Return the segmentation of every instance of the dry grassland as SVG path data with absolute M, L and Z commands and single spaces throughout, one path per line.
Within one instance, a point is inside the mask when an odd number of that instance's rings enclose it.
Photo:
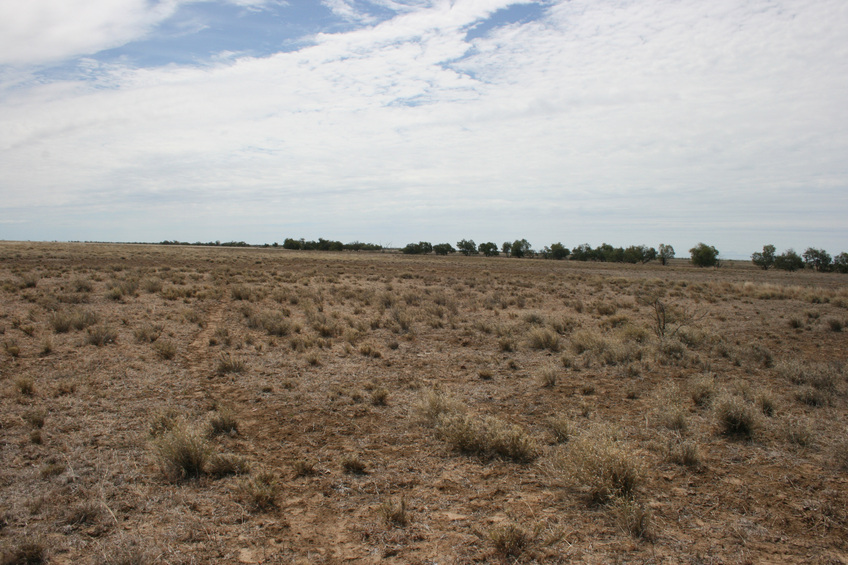
M 167 564 L 184 563 L 795 563 L 848 563 L 848 329 L 848 278 L 838 274 L 763 272 L 742 263 L 705 271 L 682 264 L 634 266 L 474 257 L 414 257 L 386 254 L 325 254 L 271 250 L 112 245 L 0 243 L 0 563 Z

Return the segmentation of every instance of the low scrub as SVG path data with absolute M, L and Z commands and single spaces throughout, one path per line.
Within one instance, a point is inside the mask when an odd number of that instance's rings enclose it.
M 522 427 L 505 422 L 493 416 L 481 416 L 470 413 L 464 405 L 441 392 L 434 390 L 424 394 L 418 406 L 418 413 L 421 420 L 427 425 L 434 428 L 438 437 L 462 453 L 478 455 L 486 457 L 498 456 L 518 462 L 530 462 L 538 456 L 538 446 Z
M 548 328 L 537 328 L 532 329 L 528 335 L 528 344 L 532 349 L 543 350 L 548 350 L 554 352 L 559 351 L 560 347 L 559 334 Z
M 558 467 L 567 479 L 586 489 L 593 502 L 603 504 L 618 498 L 632 497 L 643 479 L 642 463 L 637 455 L 624 443 L 616 439 L 611 430 L 603 428 L 597 428 L 588 431 L 573 439 L 558 460 Z
M 71 330 L 81 330 L 98 323 L 98 318 L 96 314 L 88 310 L 64 310 L 55 312 L 50 316 L 50 323 L 55 333 L 67 333 Z
M 736 395 L 725 394 L 715 401 L 715 415 L 720 431 L 725 435 L 750 438 L 755 435 L 759 427 L 759 422 L 756 408 L 751 403 Z
M 277 497 L 279 493 L 279 484 L 275 476 L 270 471 L 263 471 L 253 476 L 244 480 L 239 483 L 239 491 L 244 502 L 255 511 L 265 511 L 275 507 L 277 504 Z
M 176 481 L 200 477 L 205 472 L 207 463 L 211 454 L 211 448 L 206 439 L 205 435 L 194 429 L 189 428 L 186 423 L 180 423 L 153 440 L 152 449 L 164 475 L 168 478 Z

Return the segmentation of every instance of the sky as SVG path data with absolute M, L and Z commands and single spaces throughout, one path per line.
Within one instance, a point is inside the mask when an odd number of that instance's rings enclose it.
M 0 0 L 0 240 L 75 241 L 238 241 L 280 244 L 286 237 L 370 242 L 397 247 L 421 240 L 436 242 L 528 240 L 536 249 L 552 244 L 674 245 L 679 257 L 700 241 L 715 246 L 725 258 L 746 258 L 769 243 L 779 249 L 817 247 L 837 254 L 848 248 L 848 1 L 831 0 L 349 0 Z

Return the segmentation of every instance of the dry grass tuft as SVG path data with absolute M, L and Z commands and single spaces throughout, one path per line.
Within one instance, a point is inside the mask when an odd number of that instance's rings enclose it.
M 347 454 L 341 458 L 341 467 L 346 474 L 363 475 L 367 474 L 367 466 L 356 454 Z
M 176 481 L 187 479 L 198 478 L 205 472 L 207 463 L 211 454 L 211 449 L 204 434 L 188 427 L 185 423 L 181 423 L 154 439 L 152 445 L 153 452 L 163 473 L 168 479 Z
M 499 456 L 518 462 L 530 462 L 538 456 L 538 448 L 535 441 L 521 427 L 509 424 L 493 416 L 478 416 L 463 412 L 441 415 L 436 425 L 437 435 L 459 452 L 484 456 Z
M 4 550 L 0 557 L 0 565 L 39 565 L 48 561 L 48 554 L 45 542 L 39 538 L 25 537 L 13 541 L 10 548 Z
M 397 527 L 404 528 L 411 522 L 411 518 L 407 509 L 405 498 L 402 497 L 398 503 L 392 500 L 387 500 L 382 503 L 379 508 L 379 512 L 386 524 L 391 527 Z
M 597 427 L 584 433 L 570 441 L 566 450 L 560 456 L 556 466 L 564 473 L 566 478 L 585 488 L 593 502 L 602 504 L 607 503 L 617 498 L 633 496 L 637 487 L 641 484 L 643 475 L 642 463 L 629 447 L 616 440 L 610 428 Z
M 612 504 L 612 511 L 620 528 L 625 532 L 638 539 L 642 539 L 650 541 L 655 537 L 652 528 L 652 513 L 650 509 L 643 504 L 628 498 L 623 499 L 616 499 Z
M 494 527 L 488 532 L 487 537 L 493 545 L 496 553 L 503 558 L 516 559 L 529 547 L 533 540 L 533 536 L 518 524 L 510 523 L 505 525 Z
M 210 476 L 218 478 L 234 475 L 243 475 L 248 474 L 250 470 L 250 466 L 247 460 L 240 456 L 232 454 L 214 454 L 209 459 L 206 467 L 206 471 Z
M 238 432 L 238 420 L 233 410 L 229 408 L 220 408 L 212 414 L 209 420 L 209 432 L 211 436 L 220 435 L 236 436 Z
M 716 400 L 714 412 L 721 432 L 726 435 L 747 438 L 752 438 L 759 428 L 759 421 L 757 417 L 757 412 L 751 403 L 736 395 L 725 394 Z
M 220 355 L 217 366 L 216 372 L 221 375 L 233 373 L 241 373 L 245 371 L 246 365 L 242 359 L 235 358 L 229 353 L 225 352 Z
M 262 471 L 254 476 L 241 481 L 239 484 L 239 490 L 242 500 L 255 511 L 266 511 L 276 507 L 280 487 L 276 477 L 269 471 Z
M 540 328 L 536 327 L 529 332 L 528 341 L 529 346 L 533 349 L 540 350 L 548 350 L 554 352 L 560 351 L 560 344 L 559 335 L 555 332 L 547 328 Z

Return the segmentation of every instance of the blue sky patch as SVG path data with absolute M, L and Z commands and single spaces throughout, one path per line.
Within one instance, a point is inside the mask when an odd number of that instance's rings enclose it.
M 252 10 L 229 4 L 208 2 L 183 5 L 174 16 L 162 24 L 144 39 L 98 53 L 93 58 L 102 62 L 120 61 L 142 67 L 160 66 L 172 63 L 181 64 L 205 63 L 221 52 L 230 52 L 257 57 L 299 49 L 309 37 L 319 32 L 343 31 L 352 27 L 319 2 L 295 0 L 286 5 L 269 6 L 261 10 Z
M 515 24 L 523 24 L 540 19 L 544 14 L 547 3 L 532 2 L 534 3 L 517 3 L 496 11 L 486 19 L 475 23 L 469 29 L 466 36 L 466 40 L 473 40 L 473 39 L 486 36 L 491 30 L 508 25 Z

